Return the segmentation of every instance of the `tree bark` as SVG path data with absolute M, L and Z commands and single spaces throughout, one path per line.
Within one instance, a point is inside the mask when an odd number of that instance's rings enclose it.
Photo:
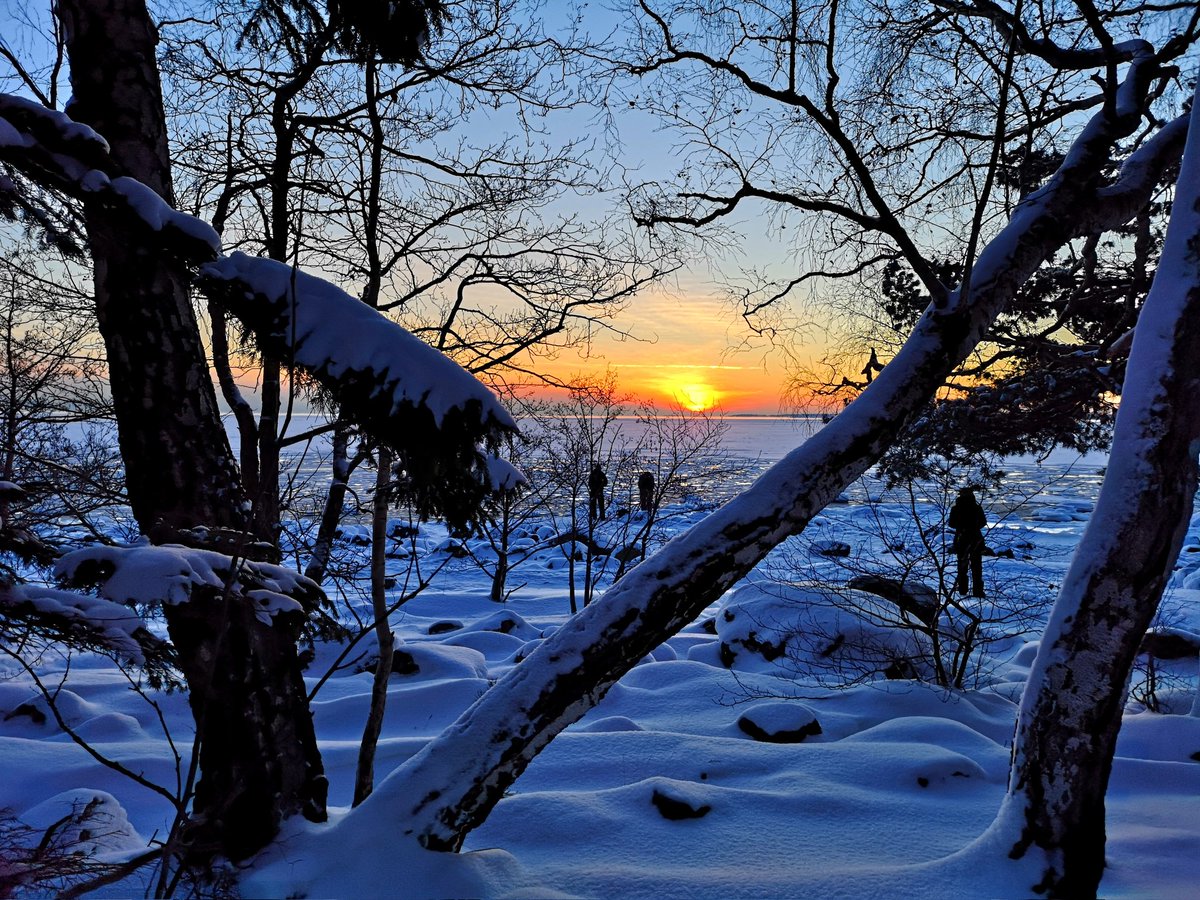
M 180 530 L 198 525 L 245 529 L 249 511 L 218 410 L 191 304 L 186 269 L 166 257 L 150 233 L 124 227 L 99 200 L 84 203 L 93 260 L 97 317 L 105 343 L 131 506 L 141 528 L 154 539 L 173 539 Z M 270 841 L 283 817 L 298 811 L 323 819 L 325 783 L 296 653 L 294 621 L 258 622 L 252 604 L 235 595 L 165 607 L 169 629 L 188 683 L 200 744 L 201 777 L 194 804 L 197 851 L 243 858 Z M 150 187 L 170 203 L 173 199 L 165 122 L 155 53 L 156 33 L 143 0 L 62 0 L 57 7 L 66 27 L 74 100 L 70 113 L 107 138 L 114 166 Z
M 200 523 L 239 527 L 246 521 L 238 475 L 220 419 L 190 300 L 186 270 L 163 264 L 160 249 L 116 226 L 99 204 L 84 204 L 93 259 L 98 323 L 105 342 L 120 444 L 127 466 L 127 487 L 131 508 L 144 529 L 161 523 L 174 529 Z M 173 204 L 165 125 L 154 49 L 157 38 L 143 2 L 127 0 L 67 0 L 58 6 L 67 31 L 74 99 L 68 112 L 106 137 L 115 164 Z
M 386 553 L 388 509 L 388 492 L 391 482 L 392 457 L 387 447 L 380 447 L 377 452 L 377 472 L 372 522 L 371 569 L 371 596 L 379 654 L 373 681 L 369 711 L 360 747 L 356 771 L 353 805 L 357 806 L 371 794 L 374 788 L 374 762 L 387 704 L 387 691 L 393 663 L 395 638 L 391 630 L 386 599 Z
M 1061 245 L 1075 236 L 1126 222 L 1146 200 L 1165 159 L 1177 153 L 1187 122 L 1175 121 L 1129 165 L 1116 185 L 1101 188 L 1101 175 L 1116 142 L 1139 126 L 1139 104 L 1099 112 L 1084 129 L 1059 170 L 1042 189 L 1030 195 L 976 261 L 970 298 L 951 291 L 927 309 L 902 350 L 863 394 L 810 441 L 787 456 L 744 493 L 625 576 L 600 599 L 574 617 L 462 715 L 459 720 L 377 788 L 365 805 L 363 822 L 377 822 L 366 809 L 394 817 L 399 827 L 429 849 L 457 850 L 533 758 L 563 729 L 597 703 L 613 683 L 663 640 L 679 631 L 741 578 L 777 544 L 796 533 L 880 456 L 909 417 L 915 414 L 973 348 L 1022 283 Z M 1143 98 L 1156 68 L 1147 53 L 1128 70 L 1124 89 Z M 353 816 L 339 827 L 352 827 Z
M 1159 269 L 1141 312 L 1130 356 L 1108 467 L 1094 513 L 1076 551 L 1042 641 L 1021 703 L 1008 792 L 995 827 L 1016 837 L 1009 856 L 1015 859 L 1040 851 L 1045 862 L 1041 881 L 1031 890 L 1057 897 L 1095 897 L 1104 869 L 1105 799 L 1131 668 L 1181 548 L 1191 516 L 1197 484 L 1197 457 L 1200 447 L 1200 215 L 1200 97 L 1193 101 L 1191 127 Z
M 330 560 L 333 544 L 342 515 L 352 467 L 348 452 L 349 442 L 349 420 L 340 412 L 332 434 L 331 461 L 331 483 L 327 494 L 312 551 L 304 569 L 305 576 L 319 583 L 323 582 Z

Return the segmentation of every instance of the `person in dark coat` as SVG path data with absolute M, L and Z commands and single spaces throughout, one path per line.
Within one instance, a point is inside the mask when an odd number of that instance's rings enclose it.
M 639 476 L 637 484 L 639 495 L 639 503 L 640 509 L 648 514 L 651 512 L 653 505 L 655 485 L 655 479 L 653 474 L 648 471 L 644 471 Z
M 599 464 L 595 464 L 588 478 L 589 502 L 589 518 L 603 520 L 605 516 L 605 501 L 604 492 L 608 480 L 603 470 Z
M 968 567 L 971 575 L 971 594 L 976 597 L 983 598 L 982 552 L 984 547 L 983 530 L 987 524 L 984 511 L 970 488 L 962 488 L 949 514 L 948 527 L 955 532 L 953 546 L 957 556 L 957 574 L 956 589 L 961 594 L 966 594 L 968 585 L 967 579 Z

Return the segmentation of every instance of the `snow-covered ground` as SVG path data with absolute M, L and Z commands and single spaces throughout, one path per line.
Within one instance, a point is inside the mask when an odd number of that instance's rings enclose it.
M 539 756 L 457 857 L 386 851 L 392 819 L 378 811 L 379 845 L 315 839 L 321 828 L 293 821 L 281 842 L 241 875 L 244 895 L 375 897 L 457 896 L 766 897 L 1005 897 L 1022 892 L 1001 848 L 977 844 L 1003 797 L 1016 702 L 1033 655 L 1036 624 L 1052 597 L 1091 508 L 1099 478 L 1094 465 L 1077 468 L 1022 505 L 1015 499 L 1048 470 L 1016 466 L 1004 497 L 984 497 L 993 526 L 987 543 L 1001 555 L 985 560 L 986 600 L 966 608 L 990 623 L 990 644 L 969 659 L 962 690 L 939 687 L 928 638 L 888 625 L 902 619 L 894 604 L 845 586 L 857 574 L 896 575 L 922 538 L 938 544 L 935 507 L 918 503 L 921 528 L 895 495 L 873 508 L 860 502 L 874 487 L 858 487 L 698 620 L 642 661 L 598 705 Z M 423 565 L 446 562 L 432 587 L 401 607 L 392 620 L 407 674 L 393 674 L 376 768 L 379 779 L 418 750 L 569 615 L 562 549 L 544 548 L 511 574 L 509 603 L 489 602 L 487 577 L 470 560 L 448 553 L 454 543 L 439 524 L 424 524 L 415 540 L 398 542 L 390 566 L 400 586 L 409 562 L 400 548 L 414 544 Z M 1138 673 L 1122 732 L 1108 800 L 1108 869 L 1100 890 L 1104 897 L 1195 897 L 1200 845 L 1200 716 L 1192 715 L 1197 663 L 1192 655 L 1157 663 L 1154 695 Z M 82 847 L 105 854 L 133 856 L 170 825 L 167 801 L 92 759 L 63 733 L 27 678 L 7 662 L 0 676 L 0 804 L 40 830 L 93 801 L 91 819 L 76 830 Z M 42 672 L 64 718 L 100 752 L 172 791 L 177 767 L 156 710 L 103 658 L 77 655 L 69 661 L 45 657 Z M 371 681 L 369 636 L 318 689 L 312 706 L 336 809 L 348 806 Z M 1185 636 L 1200 634 L 1200 520 L 1196 517 L 1175 574 L 1161 625 Z M 184 695 L 152 695 L 185 763 L 192 731 Z M 320 645 L 307 673 L 311 690 L 334 662 L 339 648 Z M 123 897 L 144 892 L 144 873 L 97 894 Z M 668 511 L 677 530 L 705 513 L 683 504 Z M 878 674 L 899 657 L 919 679 Z M 962 612 L 940 623 L 947 635 L 962 627 Z

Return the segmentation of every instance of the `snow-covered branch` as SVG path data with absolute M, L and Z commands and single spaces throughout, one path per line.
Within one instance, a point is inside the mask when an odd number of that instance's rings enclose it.
M 138 605 L 175 605 L 191 601 L 202 587 L 252 600 L 258 620 L 268 624 L 275 615 L 291 613 L 304 614 L 315 609 L 322 595 L 319 585 L 289 568 L 262 562 L 234 558 L 218 552 L 179 545 L 147 545 L 91 547 L 65 554 L 55 565 L 55 574 L 67 584 L 77 587 L 94 587 L 102 600 L 115 604 Z
M 464 369 L 390 320 L 333 285 L 281 263 L 236 253 L 201 267 L 198 286 L 251 328 L 265 347 L 308 372 L 336 395 L 340 403 L 370 432 L 395 450 L 409 482 L 408 495 L 422 512 L 438 510 L 457 522 L 472 512 L 492 482 L 479 443 L 494 443 L 503 432 L 517 427 L 492 393 Z
M 107 143 L 89 127 L 76 122 L 63 113 L 16 96 L 0 94 L 0 158 L 37 184 L 79 200 L 96 200 L 111 210 L 124 213 L 131 225 L 139 224 L 162 234 L 163 243 L 172 251 L 191 261 L 213 259 L 220 251 L 220 238 L 211 227 L 200 219 L 176 211 L 154 191 L 135 180 L 121 174 L 109 156 Z
M 58 636 L 68 643 L 103 648 L 132 663 L 144 666 L 150 658 L 166 653 L 167 644 L 153 635 L 140 615 L 130 606 L 108 599 L 71 591 L 30 584 L 0 585 L 0 617 L 10 622 L 20 621 L 43 633 Z

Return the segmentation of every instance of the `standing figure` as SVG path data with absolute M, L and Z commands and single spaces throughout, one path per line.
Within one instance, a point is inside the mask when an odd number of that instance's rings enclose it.
M 598 463 L 593 466 L 588 480 L 589 500 L 589 518 L 593 520 L 605 518 L 605 504 L 604 491 L 609 481 L 601 467 Z
M 967 594 L 967 573 L 969 567 L 971 575 L 971 594 L 980 599 L 984 596 L 982 566 L 982 554 L 984 543 L 982 532 L 987 523 L 984 511 L 970 488 L 962 488 L 949 514 L 948 527 L 956 532 L 953 545 L 957 556 L 957 574 L 956 589 L 961 594 Z
M 649 515 L 653 506 L 655 483 L 654 475 L 648 471 L 644 471 L 639 476 L 637 484 L 639 495 L 639 503 L 640 509 Z

